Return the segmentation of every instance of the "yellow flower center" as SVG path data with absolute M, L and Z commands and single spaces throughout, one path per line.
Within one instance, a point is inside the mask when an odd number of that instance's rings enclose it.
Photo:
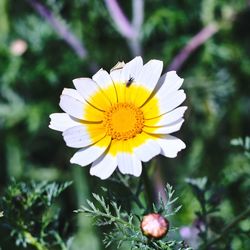
M 138 134 L 142 132 L 142 129 L 144 125 L 144 116 L 142 111 L 134 105 L 130 103 L 118 103 L 114 105 L 113 105 L 110 109 L 106 111 L 104 117 L 103 124 L 107 131 L 107 134 L 112 137 L 112 139 L 122 140 L 126 140 L 134 137 Z

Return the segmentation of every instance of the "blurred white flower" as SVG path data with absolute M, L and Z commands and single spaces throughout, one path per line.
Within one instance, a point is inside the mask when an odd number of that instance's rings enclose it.
M 181 236 L 188 244 L 190 246 L 194 249 L 198 249 L 197 248 L 199 245 L 199 232 L 200 232 L 196 226 L 197 225 L 193 225 L 191 226 L 184 226 L 180 228 L 180 234 Z
M 10 52 L 14 55 L 16 56 L 20 56 L 26 51 L 28 46 L 27 45 L 26 41 L 20 39 L 16 39 L 18 40 L 15 40 L 11 43 L 10 48 Z
M 69 147 L 82 148 L 71 158 L 70 162 L 85 166 L 91 163 L 90 174 L 106 179 L 113 173 L 117 166 L 121 173 L 140 176 L 142 169 L 142 162 L 147 162 L 155 156 L 161 154 L 167 157 L 176 157 L 178 152 L 185 148 L 185 144 L 179 139 L 169 134 L 179 130 L 184 121 L 183 116 L 187 107 L 177 107 L 185 100 L 186 96 L 183 90 L 179 90 L 184 80 L 173 71 L 169 72 L 161 76 L 163 65 L 162 61 L 156 60 L 151 60 L 144 65 L 140 56 L 127 63 L 118 63 L 109 73 L 101 68 L 92 78 L 79 78 L 72 81 L 76 89 L 63 89 L 60 101 L 60 106 L 65 113 L 50 114 L 51 121 L 49 127 L 55 130 L 62 131 L 65 142 Z

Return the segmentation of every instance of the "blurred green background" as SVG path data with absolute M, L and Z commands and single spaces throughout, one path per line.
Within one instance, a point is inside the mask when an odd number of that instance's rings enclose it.
M 66 147 L 60 134 L 48 128 L 49 114 L 61 111 L 58 105 L 60 93 L 64 87 L 72 87 L 72 79 L 83 76 L 89 77 L 101 67 L 109 70 L 119 61 L 128 61 L 138 54 L 142 55 L 145 62 L 153 58 L 163 60 L 165 67 L 165 71 L 175 57 L 188 42 L 207 25 L 214 24 L 218 31 L 193 51 L 178 71 L 179 75 L 185 79 L 183 87 L 188 95 L 185 104 L 189 107 L 186 113 L 184 126 L 177 136 L 185 141 L 187 148 L 174 159 L 158 158 L 157 163 L 162 182 L 174 185 L 183 208 L 174 221 L 175 226 L 192 225 L 198 205 L 185 179 L 206 176 L 212 184 L 216 185 L 222 197 L 221 209 L 224 221 L 228 221 L 241 212 L 249 202 L 250 175 L 249 160 L 240 150 L 230 145 L 231 139 L 248 136 L 250 132 L 250 5 L 248 1 L 208 0 L 157 0 L 144 2 L 144 8 L 138 9 L 143 1 L 118 1 L 129 21 L 134 20 L 135 35 L 131 36 L 124 34 L 110 14 L 105 1 L 91 0 L 44 0 L 40 2 L 28 1 L 0 0 L 0 190 L 1 194 L 14 176 L 16 180 L 28 180 L 73 181 L 73 185 L 64 192 L 58 202 L 58 206 L 62 210 L 61 223 L 67 225 L 66 235 L 74 237 L 71 249 L 81 249 L 96 250 L 103 249 L 101 241 L 101 231 L 93 227 L 91 220 L 81 215 L 71 213 L 86 201 L 92 192 L 97 192 L 102 185 L 109 185 L 109 181 L 102 181 L 89 175 L 89 168 L 70 165 L 69 160 L 75 150 Z M 247 241 L 239 236 L 234 238 L 230 249 L 247 249 Z M 8 247 L 3 246 L 4 250 L 19 249 L 8 243 Z M 250 233 L 250 219 L 243 226 Z M 37 6 L 46 6 L 42 13 L 48 15 L 42 16 Z M 73 37 L 74 45 L 68 41 Z M 60 28 L 64 29 L 60 36 Z M 152 176 L 157 182 L 158 177 Z

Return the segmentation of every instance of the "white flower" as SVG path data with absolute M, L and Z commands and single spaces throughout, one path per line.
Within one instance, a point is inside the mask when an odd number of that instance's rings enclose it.
M 140 176 L 142 169 L 142 162 L 146 162 L 159 154 L 172 158 L 177 156 L 178 152 L 185 148 L 185 144 L 179 139 L 168 134 L 178 131 L 184 121 L 183 116 L 187 107 L 178 107 L 186 98 L 184 91 L 179 89 L 184 81 L 178 76 L 175 71 L 171 71 L 161 76 L 163 65 L 162 61 L 156 60 L 151 60 L 143 66 L 142 57 L 137 57 L 127 63 L 118 63 L 109 73 L 101 68 L 92 78 L 79 78 L 72 81 L 76 89 L 65 88 L 62 93 L 60 101 L 60 106 L 65 113 L 55 113 L 50 115 L 51 121 L 49 127 L 55 130 L 61 131 L 68 147 L 79 148 L 69 162 L 85 166 L 91 163 L 90 174 L 105 179 L 111 176 L 117 166 L 121 173 Z

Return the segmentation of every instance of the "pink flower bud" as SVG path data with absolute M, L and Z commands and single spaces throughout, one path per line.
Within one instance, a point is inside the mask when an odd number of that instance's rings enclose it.
M 141 229 L 143 234 L 151 238 L 159 239 L 165 236 L 167 233 L 169 229 L 169 221 L 161 215 L 156 213 L 150 213 L 152 214 L 145 215 L 142 220 L 141 223 Z
M 10 51 L 13 55 L 17 56 L 21 56 L 27 49 L 27 45 L 26 41 L 20 39 L 16 39 L 18 40 L 14 40 L 11 44 L 10 47 Z

